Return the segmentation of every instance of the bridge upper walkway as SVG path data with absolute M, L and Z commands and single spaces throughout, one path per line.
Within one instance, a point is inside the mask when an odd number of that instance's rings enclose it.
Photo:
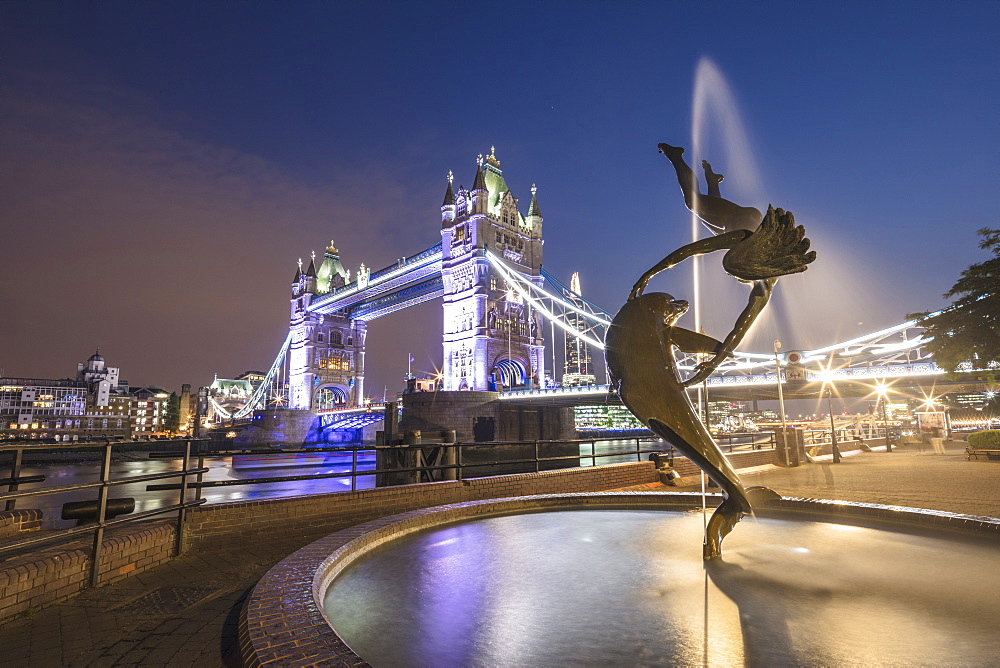
M 310 311 L 324 314 L 344 311 L 351 319 L 372 320 L 402 309 L 440 297 L 444 292 L 441 278 L 442 264 L 442 243 L 438 244 L 413 256 L 402 258 L 392 265 L 371 273 L 365 282 L 360 276 L 354 281 L 314 300 L 309 306 Z

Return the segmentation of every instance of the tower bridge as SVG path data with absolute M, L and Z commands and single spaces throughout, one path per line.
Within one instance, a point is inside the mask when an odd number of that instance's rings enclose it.
M 506 406 L 563 406 L 616 400 L 604 385 L 590 388 L 545 388 L 545 325 L 551 329 L 551 345 L 556 346 L 555 330 L 562 331 L 575 366 L 567 370 L 568 384 L 595 382 L 590 350 L 600 351 L 613 315 L 582 297 L 577 280 L 568 287 L 543 270 L 543 221 L 534 185 L 524 214 L 504 178 L 494 152 L 478 158 L 471 188 L 456 185 L 449 171 L 440 212 L 440 243 L 374 272 L 362 264 L 353 278 L 341 262 L 339 252 L 332 241 L 320 259 L 314 255 L 305 269 L 300 259 L 291 286 L 289 331 L 264 379 L 245 404 L 232 412 L 209 400 L 210 410 L 220 419 L 248 418 L 258 409 L 291 410 L 323 415 L 327 426 L 377 420 L 369 410 L 355 416 L 331 413 L 367 404 L 364 387 L 367 323 L 429 300 L 441 299 L 443 323 L 441 390 L 496 394 Z M 942 373 L 923 348 L 923 331 L 914 321 L 813 350 L 772 353 L 736 352 L 705 384 L 716 399 L 774 398 L 780 374 L 786 396 L 812 396 L 832 384 L 851 397 L 882 382 L 921 386 L 940 381 Z M 692 370 L 699 360 L 689 355 L 678 360 L 681 370 Z

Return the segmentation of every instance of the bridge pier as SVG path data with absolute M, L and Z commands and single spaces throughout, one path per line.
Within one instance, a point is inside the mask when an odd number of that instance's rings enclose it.
M 271 408 L 254 412 L 254 418 L 249 425 L 241 429 L 232 442 L 235 447 L 244 448 L 258 446 L 283 445 L 291 447 L 301 447 L 317 420 L 316 414 L 312 411 L 283 408 Z
M 323 417 L 311 410 L 305 410 L 281 408 L 270 408 L 254 412 L 254 419 L 247 425 L 239 429 L 237 435 L 233 438 L 232 445 L 239 448 L 248 448 L 270 446 L 285 446 L 291 448 L 322 445 L 328 446 L 366 441 L 373 442 L 378 424 L 370 424 L 351 428 L 329 429 L 324 423 Z
M 575 438 L 575 428 L 573 410 L 567 407 L 531 407 L 504 405 L 499 399 L 499 393 L 482 391 L 442 391 L 438 392 L 417 392 L 403 395 L 403 413 L 399 428 L 401 432 L 418 431 L 430 434 L 453 429 L 459 442 L 554 440 Z

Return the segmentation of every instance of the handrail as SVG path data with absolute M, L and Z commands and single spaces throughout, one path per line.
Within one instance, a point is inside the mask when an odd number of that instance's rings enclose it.
M 269 450 L 221 450 L 199 453 L 203 456 L 280 455 L 353 453 L 350 470 L 338 472 L 219 480 L 192 483 L 197 488 L 223 487 L 338 478 L 351 478 L 351 491 L 356 490 L 357 478 L 406 473 L 427 474 L 427 479 L 434 481 L 434 473 L 455 472 L 456 480 L 466 479 L 466 473 L 480 468 L 532 464 L 536 472 L 541 471 L 547 462 L 556 462 L 590 460 L 590 466 L 596 466 L 599 460 L 611 457 L 634 456 L 638 462 L 646 455 L 667 453 L 672 460 L 676 452 L 669 442 L 660 447 L 642 448 L 643 441 L 661 443 L 660 438 L 645 436 L 632 436 L 618 439 L 609 438 L 532 440 L 473 443 L 425 443 L 414 445 L 365 445 Z M 434 456 L 433 449 L 454 449 L 454 463 L 442 463 L 443 458 L 439 456 L 436 464 L 426 465 L 379 467 L 380 462 L 376 458 L 376 468 L 358 471 L 357 456 L 358 452 L 399 453 L 421 452 L 421 460 L 428 449 L 432 451 L 429 456 Z M 478 449 L 494 448 L 499 445 L 532 446 L 535 455 L 523 458 L 469 462 L 467 458 L 469 452 Z M 546 445 L 579 445 L 590 444 L 590 451 L 567 455 L 541 456 L 538 451 Z M 634 447 L 599 453 L 595 450 L 598 441 L 618 441 L 634 443 Z M 147 491 L 163 491 L 180 489 L 177 483 L 147 485 Z M 774 434 L 760 433 L 760 437 L 773 447 Z M 150 453 L 151 458 L 177 457 L 175 453 Z M 761 442 L 743 443 L 754 450 L 761 449 Z M 728 446 L 733 452 L 733 443 Z
M 165 439 L 154 441 L 115 441 L 105 437 L 102 443 L 68 443 L 0 442 L 0 452 L 11 451 L 13 455 L 6 493 L 0 493 L 0 502 L 6 502 L 5 507 L 8 511 L 15 510 L 16 499 L 91 489 L 98 489 L 96 522 L 65 529 L 47 532 L 41 535 L 0 544 L 0 554 L 18 550 L 28 546 L 57 540 L 89 532 L 93 532 L 89 585 L 95 587 L 98 583 L 105 528 L 133 523 L 146 518 L 177 511 L 177 521 L 175 555 L 182 553 L 185 511 L 189 508 L 203 504 L 208 501 L 200 496 L 200 489 L 196 489 L 196 499 L 187 500 L 188 476 L 195 475 L 200 483 L 202 474 L 208 471 L 204 464 L 204 455 L 199 452 L 199 465 L 191 469 L 191 443 L 196 442 L 207 442 L 208 439 Z M 18 491 L 19 483 L 28 481 L 20 475 L 24 452 L 56 449 L 61 450 L 102 449 L 102 461 L 99 482 L 56 486 L 46 488 Z M 144 442 L 155 443 L 184 443 L 183 451 L 179 454 L 183 460 L 182 470 L 112 478 L 111 461 L 113 448 L 117 445 L 131 445 Z M 181 477 L 179 500 L 176 504 L 144 511 L 109 520 L 106 515 L 109 489 L 118 485 Z
M 547 439 L 474 443 L 424 443 L 416 445 L 359 445 L 273 450 L 230 449 L 208 450 L 199 447 L 197 467 L 191 467 L 191 443 L 208 439 L 188 439 L 149 441 L 156 444 L 184 442 L 185 446 L 182 452 L 149 452 L 150 459 L 183 458 L 182 470 L 113 478 L 109 476 L 111 448 L 119 444 L 108 440 L 103 444 L 76 444 L 76 449 L 100 447 L 104 449 L 104 462 L 100 481 L 21 491 L 16 491 L 16 481 L 9 486 L 14 489 L 0 496 L 0 500 L 12 503 L 15 499 L 98 488 L 99 515 L 97 523 L 53 532 L 0 545 L 0 553 L 47 541 L 88 532 L 95 532 L 95 553 L 99 558 L 100 548 L 96 546 L 97 535 L 102 535 L 105 528 L 171 512 L 178 512 L 178 555 L 182 546 L 183 514 L 187 509 L 207 502 L 201 491 L 206 488 L 350 477 L 352 490 L 356 490 L 358 477 L 412 474 L 431 481 L 453 475 L 456 481 L 476 476 L 476 471 L 492 467 L 527 466 L 537 472 L 546 469 L 548 464 L 573 461 L 594 466 L 610 457 L 634 456 L 640 462 L 644 455 L 668 453 L 672 461 L 675 454 L 673 447 L 654 436 L 641 435 L 616 438 Z M 210 470 L 205 466 L 205 458 L 210 456 L 327 454 L 350 453 L 350 470 L 340 472 L 204 481 L 201 476 Z M 105 517 L 107 493 L 111 488 L 123 484 L 161 480 L 181 477 L 181 483 L 147 484 L 147 491 L 182 491 L 179 503 L 110 520 Z M 486 451 L 499 446 L 530 446 L 532 454 L 515 459 L 500 460 L 492 457 L 485 461 L 468 461 L 474 451 Z M 544 456 L 544 448 L 555 445 L 582 446 L 577 453 Z M 376 456 L 375 468 L 358 471 L 358 453 L 374 452 Z M 405 454 L 407 466 L 387 465 L 388 459 L 378 458 L 379 453 Z M 19 455 L 25 450 L 44 449 L 42 444 L 0 445 L 0 450 L 14 450 Z M 755 450 L 761 447 L 759 440 L 770 438 L 769 444 L 773 446 L 773 434 L 759 433 L 751 442 L 741 444 Z M 608 452 L 597 452 L 597 442 L 618 441 L 622 445 Z M 186 499 L 188 486 L 194 488 L 196 499 Z M 435 464 L 426 464 L 424 456 L 436 458 Z M 440 456 L 449 450 L 454 450 L 454 457 Z M 421 456 L 410 459 L 408 454 L 421 452 Z M 12 472 L 11 480 L 18 481 L 18 472 Z M 196 481 L 189 482 L 189 476 L 196 476 Z M 734 444 L 730 441 L 729 448 L 733 452 Z M 643 447 L 654 442 L 655 447 Z

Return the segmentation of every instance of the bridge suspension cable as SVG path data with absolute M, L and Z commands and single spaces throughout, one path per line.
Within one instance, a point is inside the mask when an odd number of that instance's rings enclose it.
M 517 294 L 556 326 L 599 350 L 604 350 L 603 340 L 613 315 L 574 292 L 544 270 L 541 274 L 545 282 L 542 287 L 511 267 L 501 258 L 487 250 L 486 258 Z M 927 340 L 923 335 L 923 329 L 915 319 L 839 343 L 802 351 L 802 364 L 830 363 L 836 360 L 843 360 L 846 366 L 928 365 L 930 356 L 920 350 Z M 773 352 L 759 353 L 735 351 L 731 357 L 719 365 L 716 376 L 744 375 L 774 373 L 775 359 Z M 677 364 L 681 369 L 691 371 L 700 361 L 695 355 L 680 354 Z
M 231 416 L 236 419 L 240 419 L 250 415 L 253 411 L 265 406 L 270 392 L 274 396 L 280 395 L 287 390 L 281 381 L 280 374 L 283 368 L 292 333 L 289 331 L 264 379 L 249 398 L 246 404 Z
M 558 283 L 558 285 L 565 291 L 579 298 L 571 300 L 560 294 L 554 294 L 537 285 L 527 277 L 507 265 L 501 258 L 486 250 L 486 258 L 517 294 L 553 324 L 599 350 L 604 350 L 604 336 L 613 316 Z M 584 323 L 583 328 L 577 323 Z

